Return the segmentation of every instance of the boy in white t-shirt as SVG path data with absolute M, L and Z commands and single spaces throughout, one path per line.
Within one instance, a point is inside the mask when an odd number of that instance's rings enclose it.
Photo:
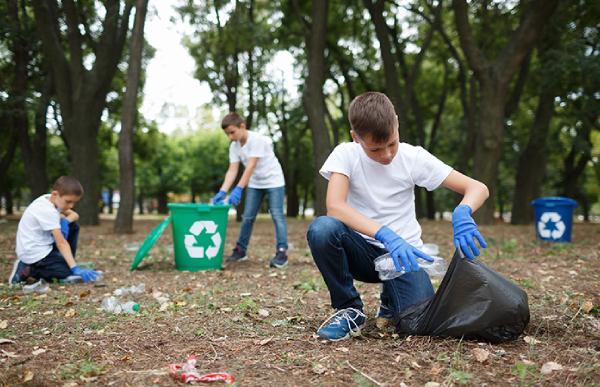
M 419 250 L 422 246 L 421 229 L 415 215 L 414 186 L 420 186 L 432 191 L 441 185 L 465 196 L 453 213 L 454 243 L 470 260 L 479 254 L 474 238 L 485 248 L 486 244 L 471 216 L 490 195 L 485 185 L 454 170 L 422 148 L 399 142 L 398 118 L 390 100 L 383 93 L 367 92 L 355 98 L 350 105 L 348 112 L 353 142 L 340 144 L 332 152 L 320 170 L 321 175 L 329 180 L 326 201 L 328 216 L 317 217 L 308 228 L 307 239 L 315 262 L 324 278 L 330 293 L 332 306 L 338 311 L 324 322 L 316 333 L 321 337 L 335 342 L 359 334 L 366 320 L 361 299 L 353 283 L 354 279 L 371 283 L 380 283 L 373 260 L 389 251 L 398 271 L 404 269 L 407 273 L 394 279 L 383 282 L 379 313 L 379 317 L 394 318 L 407 307 L 431 297 L 434 292 L 429 278 L 416 261 L 417 256 L 431 262 L 430 257 Z
M 268 195 L 268 208 L 275 226 L 276 238 L 276 250 L 275 255 L 270 262 L 270 267 L 281 268 L 286 266 L 288 262 L 287 248 L 287 226 L 283 208 L 285 192 L 285 181 L 281 166 L 274 153 L 271 139 L 258 133 L 247 130 L 244 120 L 236 113 L 232 112 L 224 117 L 221 124 L 222 128 L 231 141 L 229 152 L 230 163 L 220 190 L 213 198 L 213 204 L 222 204 L 229 189 L 233 184 L 237 176 L 240 162 L 244 165 L 245 169 L 237 184 L 231 193 L 228 200 L 229 204 L 236 205 L 240 203 L 243 190 L 247 187 L 246 199 L 239 238 L 231 255 L 227 258 L 227 262 L 232 263 L 247 260 L 246 253 L 251 235 L 254 222 L 264 196 Z
M 72 275 L 81 277 L 84 282 L 94 282 L 99 274 L 93 270 L 79 268 L 74 259 L 76 251 L 79 231 L 78 214 L 71 209 L 79 201 L 83 194 L 83 189 L 80 183 L 76 178 L 69 176 L 61 176 L 54 184 L 50 194 L 43 195 L 34 200 L 25 210 L 19 222 L 16 238 L 16 250 L 17 258 L 15 262 L 8 283 L 18 283 L 33 280 L 43 279 L 47 281 L 63 279 Z

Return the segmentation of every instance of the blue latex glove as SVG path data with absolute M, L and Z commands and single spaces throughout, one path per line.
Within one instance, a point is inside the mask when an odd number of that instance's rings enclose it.
M 452 222 L 454 237 L 454 244 L 456 248 L 461 250 L 468 260 L 472 260 L 481 254 L 475 243 L 474 238 L 477 240 L 482 248 L 488 248 L 487 244 L 485 240 L 478 230 L 477 226 L 471 215 L 473 210 L 467 205 L 461 204 L 454 209 L 452 217 Z
M 95 282 L 98 276 L 98 274 L 96 271 L 88 269 L 84 269 L 77 267 L 79 266 L 75 266 L 71 268 L 71 271 L 73 275 L 80 276 L 85 283 L 91 282 Z
M 373 237 L 383 243 L 385 247 L 389 252 L 394 262 L 397 271 L 401 271 L 403 267 L 406 272 L 414 272 L 419 271 L 420 267 L 416 260 L 417 256 L 427 261 L 433 262 L 433 258 L 422 252 L 411 245 L 386 226 L 382 226 Z
M 60 221 L 60 226 L 61 232 L 63 235 L 66 241 L 67 238 L 68 240 L 69 232 L 69 221 L 65 218 L 61 218 Z
M 236 206 L 240 203 L 243 191 L 244 188 L 240 187 L 241 186 L 236 186 L 232 191 L 229 197 L 228 202 L 230 204 Z
M 215 204 L 223 204 L 226 194 L 226 192 L 222 190 L 219 190 L 215 195 L 212 200 L 212 203 Z

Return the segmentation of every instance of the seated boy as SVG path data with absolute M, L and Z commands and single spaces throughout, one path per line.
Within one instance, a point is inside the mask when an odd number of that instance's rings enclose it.
M 16 251 L 17 257 L 11 274 L 9 278 L 9 283 L 16 283 L 25 282 L 28 278 L 34 280 L 43 279 L 47 281 L 60 280 L 72 275 L 81 277 L 84 282 L 93 282 L 97 279 L 98 271 L 79 268 L 74 259 L 76 251 L 79 231 L 78 214 L 71 209 L 79 201 L 83 194 L 83 189 L 80 183 L 76 178 L 69 176 L 62 176 L 54 183 L 51 194 L 43 195 L 34 200 L 26 209 L 18 225 L 16 240 Z
M 394 318 L 407 307 L 431 297 L 434 293 L 429 277 L 419 266 L 416 257 L 431 261 L 430 257 L 419 250 L 422 246 L 421 229 L 415 215 L 414 188 L 420 186 L 430 190 L 443 186 L 465 196 L 453 212 L 454 243 L 470 260 L 479 254 L 474 237 L 484 249 L 486 245 L 471 215 L 489 196 L 485 185 L 454 170 L 422 148 L 399 142 L 398 118 L 390 100 L 383 93 L 367 92 L 355 98 L 350 105 L 348 113 L 353 142 L 340 144 L 335 148 L 319 171 L 329 181 L 326 200 L 328 216 L 317 217 L 309 227 L 307 238 L 312 254 L 329 290 L 332 306 L 338 311 L 323 323 L 316 333 L 322 338 L 335 341 L 358 335 L 366 320 L 361 299 L 353 283 L 354 279 L 371 283 L 380 283 L 373 261 L 376 257 L 389 252 L 398 271 L 405 270 L 406 274 L 383 283 L 380 299 L 379 317 Z

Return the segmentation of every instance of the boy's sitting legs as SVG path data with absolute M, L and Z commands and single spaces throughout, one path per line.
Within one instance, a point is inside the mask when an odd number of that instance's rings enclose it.
M 31 265 L 30 276 L 39 279 L 43 279 L 49 282 L 56 280 L 64 279 L 73 274 L 72 273 L 64 258 L 55 246 L 54 246 L 52 251 L 43 259 Z
M 341 340 L 360 333 L 360 329 L 366 321 L 366 316 L 362 313 L 363 303 L 353 283 L 355 279 L 365 282 L 378 282 L 377 274 L 374 268 L 373 259 L 384 253 L 383 249 L 368 243 L 364 238 L 333 217 L 324 216 L 316 218 L 309 227 L 307 238 L 314 259 L 329 289 L 332 305 L 338 311 L 319 328 L 317 334 L 326 339 L 333 341 Z
M 388 281 L 383 282 L 380 298 L 380 304 L 377 317 L 389 320 L 395 322 L 399 314 L 408 307 L 423 302 L 434 295 L 434 290 L 429 277 L 425 271 L 422 269 L 417 272 L 411 272 L 407 273 Z

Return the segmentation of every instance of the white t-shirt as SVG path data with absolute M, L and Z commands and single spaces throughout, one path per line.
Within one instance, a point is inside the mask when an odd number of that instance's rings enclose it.
M 48 255 L 52 249 L 54 238 L 50 230 L 60 229 L 60 212 L 49 200 L 50 195 L 46 194 L 39 197 L 32 202 L 25 210 L 18 225 L 16 240 L 16 253 L 18 258 L 23 262 L 27 264 L 32 264 L 39 261 Z
M 260 189 L 281 187 L 285 185 L 284 175 L 280 164 L 275 155 L 272 142 L 270 138 L 256 132 L 248 131 L 248 136 L 246 142 L 243 147 L 239 141 L 231 142 L 229 150 L 229 157 L 230 163 L 241 162 L 245 166 L 247 165 L 249 158 L 254 157 L 258 158 L 256 166 L 247 187 Z
M 400 142 L 398 153 L 389 165 L 384 165 L 369 158 L 357 142 L 339 144 L 330 155 L 320 170 L 320 174 L 329 180 L 332 172 L 343 174 L 349 178 L 348 204 L 364 215 L 388 227 L 416 248 L 420 248 L 423 243 L 421 239 L 421 228 L 416 218 L 415 207 L 414 186 L 421 186 L 431 191 L 437 188 L 451 172 L 452 168 L 438 159 L 423 148 Z M 378 246 L 382 246 L 379 242 L 365 235 L 360 234 L 368 241 Z

